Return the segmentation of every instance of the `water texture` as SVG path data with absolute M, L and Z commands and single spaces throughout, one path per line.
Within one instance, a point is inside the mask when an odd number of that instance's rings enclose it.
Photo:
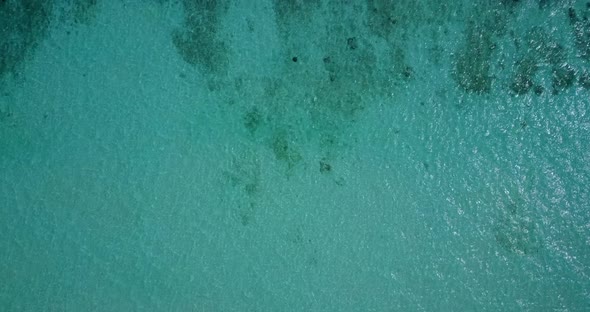
M 590 304 L 590 27 L 590 2 L 573 0 L 483 1 L 385 0 L 268 0 L 264 1 L 192 0 L 101 1 L 97 0 L 0 0 L 0 282 L 0 311 L 588 311 Z

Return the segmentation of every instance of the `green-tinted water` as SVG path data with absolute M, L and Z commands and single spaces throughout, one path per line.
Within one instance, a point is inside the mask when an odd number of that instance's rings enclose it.
M 590 138 L 590 2 L 568 0 L 490 1 L 378 0 L 356 1 L 316 0 L 216 1 L 0 1 L 0 311 L 587 311 L 590 306 Z

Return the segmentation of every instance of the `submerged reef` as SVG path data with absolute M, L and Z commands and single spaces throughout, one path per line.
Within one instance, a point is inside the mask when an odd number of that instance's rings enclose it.
M 0 1 L 0 88 L 3 81 L 10 76 L 15 77 L 22 77 L 20 70 L 24 62 L 33 57 L 36 49 L 47 36 L 52 28 L 70 28 L 78 25 L 91 23 L 95 14 L 98 0 L 68 0 L 64 1 L 44 0 L 27 0 L 25 1 Z

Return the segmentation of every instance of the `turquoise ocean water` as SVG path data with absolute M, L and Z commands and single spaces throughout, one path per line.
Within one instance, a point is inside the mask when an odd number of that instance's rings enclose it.
M 0 2 L 0 311 L 590 311 L 590 2 L 569 0 L 487 1 L 384 0 L 136 1 L 83 0 L 75 1 L 9 0 Z

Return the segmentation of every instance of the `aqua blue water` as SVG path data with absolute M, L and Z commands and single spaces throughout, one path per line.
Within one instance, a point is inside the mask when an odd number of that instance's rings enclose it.
M 590 35 L 590 2 L 570 0 L 470 1 L 402 0 L 130 1 L 74 1 L 8 0 L 0 3 L 0 311 L 590 311 Z

